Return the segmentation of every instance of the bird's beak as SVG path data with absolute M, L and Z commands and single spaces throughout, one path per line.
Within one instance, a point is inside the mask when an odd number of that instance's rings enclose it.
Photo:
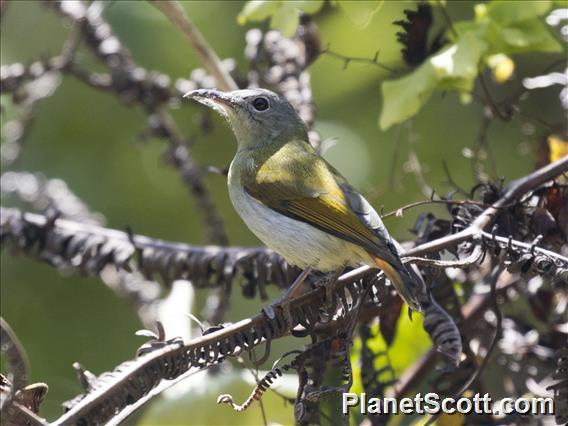
M 186 93 L 183 97 L 197 100 L 197 101 L 210 107 L 224 111 L 226 106 L 230 109 L 234 109 L 238 104 L 237 98 L 229 93 L 211 89 L 198 89 Z

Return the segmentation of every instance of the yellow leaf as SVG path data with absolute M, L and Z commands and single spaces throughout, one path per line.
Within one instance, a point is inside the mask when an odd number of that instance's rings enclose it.
M 568 140 L 566 140 L 557 135 L 552 135 L 548 137 L 548 145 L 550 154 L 549 155 L 549 161 L 553 162 L 562 158 L 568 155 Z

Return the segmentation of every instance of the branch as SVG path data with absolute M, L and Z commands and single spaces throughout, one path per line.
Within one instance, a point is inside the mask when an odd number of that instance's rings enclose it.
M 7 171 L 0 176 L 0 193 L 4 196 L 16 196 L 18 200 L 31 206 L 35 210 L 44 211 L 56 211 L 57 215 L 75 221 L 97 225 L 104 224 L 105 220 L 104 216 L 100 213 L 91 211 L 85 202 L 78 197 L 69 187 L 66 182 L 58 178 L 48 178 L 40 173 L 33 173 L 22 171 Z
M 265 248 L 224 247 L 220 246 L 195 246 L 179 243 L 174 243 L 70 220 L 23 212 L 16 209 L 0 208 L 0 242 L 2 249 L 9 245 L 15 253 L 21 252 L 58 267 L 70 267 L 89 275 L 98 275 L 107 265 L 126 271 L 139 270 L 147 279 L 153 279 L 157 274 L 167 285 L 177 279 L 191 280 L 195 287 L 224 287 L 227 291 L 238 277 L 243 280 L 243 292 L 252 298 L 257 288 L 266 296 L 264 286 L 272 282 L 284 289 L 299 271 L 289 267 L 283 259 L 275 253 Z
M 12 376 L 13 387 L 10 393 L 14 394 L 18 391 L 26 386 L 28 379 L 30 375 L 29 370 L 29 362 L 24 349 L 19 340 L 7 322 L 0 316 L 0 337 L 2 353 L 5 354 L 7 366 Z
M 129 51 L 123 46 L 118 38 L 112 31 L 111 26 L 102 18 L 100 6 L 90 5 L 81 1 L 71 3 L 48 0 L 46 2 L 55 7 L 58 12 L 75 23 L 80 23 L 85 43 L 101 62 L 110 70 L 110 74 L 96 74 L 80 69 L 76 62 L 72 61 L 60 70 L 75 76 L 81 81 L 99 90 L 115 95 L 124 102 L 138 104 L 147 113 L 152 135 L 167 140 L 169 144 L 167 155 L 171 164 L 182 174 L 183 180 L 196 200 L 211 241 L 218 244 L 224 244 L 228 242 L 221 217 L 203 181 L 202 173 L 192 159 L 191 151 L 166 106 L 171 99 L 179 97 L 172 94 L 169 88 L 170 79 L 167 75 L 157 72 L 150 72 L 140 66 L 133 60 Z
M 532 190 L 562 174 L 568 172 L 568 157 L 564 157 L 539 169 L 532 173 L 524 177 L 510 183 L 507 189 L 502 197 L 490 207 L 483 211 L 468 228 L 456 233 L 421 245 L 403 254 L 403 256 L 413 256 L 420 255 L 431 252 L 436 252 L 458 244 L 464 241 L 469 240 L 474 236 L 480 236 L 482 231 L 494 222 L 501 208 L 510 204 Z
M 353 308 L 352 300 L 357 300 L 362 294 L 381 295 L 377 273 L 371 273 L 370 268 L 360 268 L 342 275 L 331 292 L 321 285 L 289 302 L 290 322 L 282 309 L 274 308 L 275 316 L 272 320 L 261 314 L 209 333 L 184 345 L 177 340 L 164 343 L 164 347 L 120 366 L 112 373 L 104 375 L 99 384 L 94 390 L 70 405 L 70 410 L 55 424 L 94 420 L 101 423 L 107 420 L 110 413 L 116 413 L 144 396 L 159 384 L 162 379 L 173 379 L 193 368 L 202 368 L 222 361 L 227 357 L 285 335 L 298 326 L 309 329 L 319 323 L 326 322 L 338 312 L 348 315 Z M 84 238 L 90 232 L 108 237 L 108 241 L 101 243 L 102 251 L 119 263 L 125 263 L 135 248 L 157 250 L 169 248 L 189 254 L 194 250 L 206 256 L 213 253 L 226 255 L 232 252 L 239 257 L 239 249 L 225 249 L 213 246 L 201 248 L 149 239 L 142 236 L 129 236 L 125 233 L 59 219 L 47 223 L 43 216 L 24 214 L 23 224 L 37 222 L 23 232 L 15 233 L 14 228 L 22 224 L 22 220 L 18 221 L 18 212 L 13 210 L 2 210 L 2 243 L 7 239 L 17 242 L 16 236 L 24 237 L 20 244 L 25 249 L 30 249 L 25 243 L 30 234 L 37 234 L 50 227 L 57 230 L 65 229 L 78 238 Z M 530 191 L 566 170 L 567 159 L 556 162 L 512 183 L 501 199 L 485 211 L 464 231 L 415 247 L 404 254 L 411 256 L 430 253 L 480 235 L 479 226 L 487 226 L 495 219 L 500 207 L 520 198 Z M 34 243 L 43 242 L 43 249 L 48 248 L 53 241 L 41 238 Z M 127 384 L 134 381 L 142 385 L 134 389 Z M 196 273 L 192 267 L 183 270 L 188 274 Z M 177 258 L 170 252 L 169 261 Z M 72 240 L 67 246 L 73 251 Z M 567 259 L 555 254 L 560 261 Z M 106 247 L 109 241 L 116 244 Z M 209 278 L 210 272 L 204 274 Z
M 372 65 L 387 71 L 393 75 L 399 74 L 396 70 L 378 61 L 379 51 L 376 52 L 373 58 L 359 57 L 352 57 L 341 54 L 331 50 L 329 44 L 325 49 L 320 52 L 320 54 L 327 54 L 327 55 L 343 61 L 344 63 L 344 69 L 347 69 L 351 62 L 358 62 L 367 64 Z
M 174 0 L 148 0 L 169 19 L 171 23 L 181 31 L 184 37 L 193 48 L 198 55 L 201 61 L 207 70 L 215 79 L 220 89 L 224 91 L 231 91 L 238 90 L 238 86 L 229 73 L 222 67 L 220 59 L 191 21 L 180 4 Z

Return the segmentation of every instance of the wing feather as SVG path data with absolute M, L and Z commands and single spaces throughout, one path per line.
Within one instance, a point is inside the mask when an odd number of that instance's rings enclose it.
M 377 213 L 363 197 L 353 189 L 337 171 L 309 148 L 305 142 L 298 141 L 286 144 L 262 163 L 254 177 L 244 182 L 245 191 L 263 204 L 279 213 L 309 224 L 323 231 L 360 246 L 390 263 L 400 264 L 397 252 Z

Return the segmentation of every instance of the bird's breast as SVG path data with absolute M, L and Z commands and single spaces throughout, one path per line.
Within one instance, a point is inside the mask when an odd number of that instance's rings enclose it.
M 229 176 L 229 190 L 230 198 L 235 209 L 248 227 L 265 245 L 281 255 L 291 264 L 303 268 L 310 267 L 322 271 L 333 271 L 348 265 L 355 266 L 369 262 L 369 256 L 365 250 L 353 244 L 318 229 L 308 224 L 281 214 L 264 205 L 245 191 L 234 171 Z

